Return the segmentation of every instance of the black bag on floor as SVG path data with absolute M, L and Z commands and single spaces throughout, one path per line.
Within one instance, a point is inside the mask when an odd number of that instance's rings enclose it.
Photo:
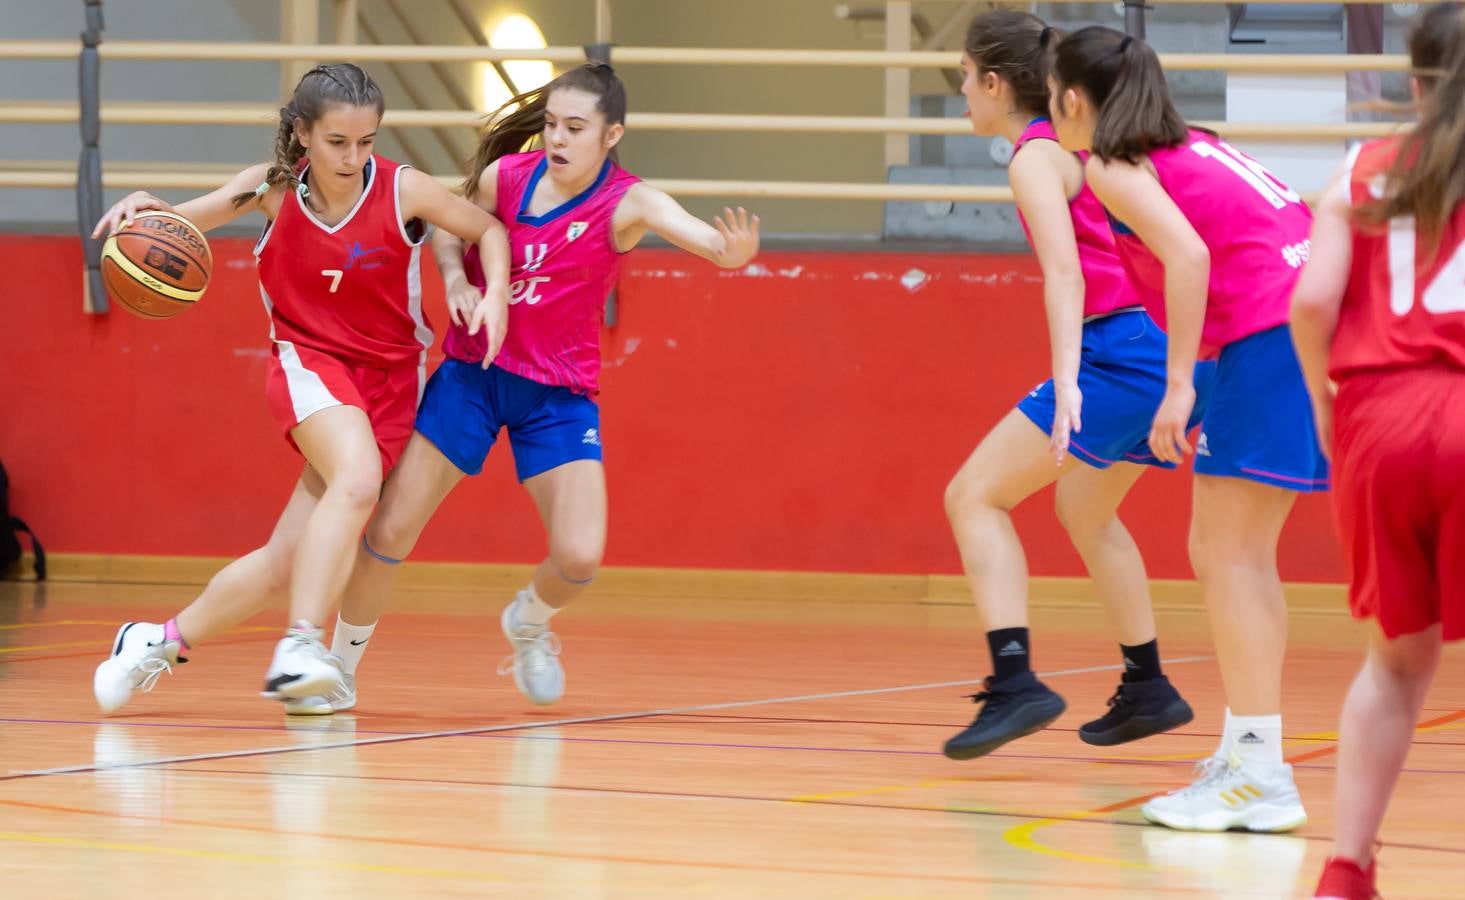
M 22 548 L 16 533 L 23 532 L 30 536 L 34 552 L 34 564 L 37 580 L 44 581 L 46 577 L 46 559 L 43 547 L 30 528 L 23 520 L 11 514 L 9 502 L 9 479 L 2 462 L 0 465 L 0 572 L 4 572 L 21 558 Z

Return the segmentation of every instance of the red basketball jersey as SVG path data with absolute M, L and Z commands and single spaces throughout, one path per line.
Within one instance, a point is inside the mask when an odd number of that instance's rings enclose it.
M 399 206 L 400 178 L 406 167 L 374 155 L 364 169 L 365 187 L 354 208 L 337 225 L 327 226 L 311 211 L 302 195 L 308 166 L 301 173 L 302 189 L 285 195 L 275 219 L 266 229 L 255 248 L 262 298 L 271 320 L 271 335 L 277 353 L 297 344 L 358 365 L 387 368 L 416 366 L 424 362 L 433 336 L 423 310 L 420 271 L 422 233 L 415 222 L 410 233 Z
M 1413 216 L 1395 217 L 1384 229 L 1354 230 L 1350 273 L 1331 354 L 1331 375 L 1336 381 L 1361 372 L 1439 365 L 1465 371 L 1465 206 L 1455 208 L 1433 253 L 1417 236 Z M 1402 145 L 1399 137 L 1368 142 L 1356 148 L 1347 165 L 1350 202 L 1356 207 L 1382 196 L 1385 180 Z

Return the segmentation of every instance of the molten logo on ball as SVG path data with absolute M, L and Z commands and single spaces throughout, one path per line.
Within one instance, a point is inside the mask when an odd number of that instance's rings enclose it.
M 158 216 L 148 216 L 140 220 L 137 224 L 144 228 L 162 232 L 182 242 L 191 249 L 201 253 L 206 251 L 206 245 L 197 231 L 180 222 Z

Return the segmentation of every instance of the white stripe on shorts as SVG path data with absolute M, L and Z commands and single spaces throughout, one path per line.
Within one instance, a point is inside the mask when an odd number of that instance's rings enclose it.
M 318 374 L 306 368 L 293 342 L 276 340 L 279 359 L 286 377 L 288 392 L 297 424 L 320 410 L 345 404 L 332 395 Z

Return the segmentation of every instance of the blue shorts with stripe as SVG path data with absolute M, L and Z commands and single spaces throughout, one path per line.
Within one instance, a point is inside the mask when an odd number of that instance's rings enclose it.
M 518 478 L 521 482 L 575 460 L 603 460 L 598 406 L 593 399 L 564 387 L 541 384 L 492 365 L 485 371 L 480 365 L 447 358 L 427 383 L 417 416 L 416 430 L 435 445 L 455 466 L 468 475 L 478 475 L 500 431 L 507 429 Z
M 1328 490 L 1330 470 L 1318 443 L 1311 402 L 1287 325 L 1281 325 L 1235 341 L 1223 348 L 1218 358 L 1215 384 L 1196 447 L 1195 471 L 1200 474 L 1241 478 L 1301 492 Z
M 1174 469 L 1174 464 L 1161 462 L 1151 453 L 1148 443 L 1153 418 L 1165 394 L 1167 341 L 1164 333 L 1142 308 L 1128 308 L 1084 322 L 1078 384 L 1084 400 L 1081 412 L 1082 430 L 1071 435 L 1069 453 L 1092 467 L 1104 469 L 1119 461 Z M 1051 434 L 1055 404 L 1052 380 L 1045 382 L 1016 405 L 1042 432 Z M 1199 423 L 1207 409 L 1216 364 L 1198 363 L 1194 372 L 1197 400 L 1190 425 Z

